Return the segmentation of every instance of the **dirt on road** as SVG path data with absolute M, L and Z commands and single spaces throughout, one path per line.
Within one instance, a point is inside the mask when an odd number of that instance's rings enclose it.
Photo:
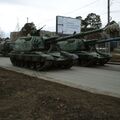
M 47 81 L 33 77 L 11 71 L 10 71 L 0 68 L 0 120 L 120 120 L 120 99 L 118 98 L 107 96 L 95 94 L 78 89 L 73 88 L 63 85 Z

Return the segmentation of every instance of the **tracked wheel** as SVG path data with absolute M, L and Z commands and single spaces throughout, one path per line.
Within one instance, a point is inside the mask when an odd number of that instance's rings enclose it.
M 99 61 L 99 64 L 100 66 L 104 66 L 109 60 L 108 59 L 104 59 L 104 60 Z
M 34 70 L 35 68 L 35 63 L 33 62 L 29 62 L 28 64 L 29 68 Z
M 62 70 L 63 69 L 70 69 L 73 65 L 73 61 L 69 61 L 64 63 L 61 65 Z
M 11 61 L 14 66 L 16 65 L 15 60 L 14 58 L 10 58 Z
M 104 58 L 98 61 L 98 65 L 103 66 L 108 63 L 108 61 L 111 59 L 109 58 Z
M 79 65 L 83 67 L 87 67 L 89 65 L 87 60 L 80 60 L 79 63 Z
M 96 61 L 94 60 L 80 60 L 79 63 L 80 66 L 84 67 L 88 67 L 96 65 Z
M 52 61 L 45 61 L 47 60 L 44 61 L 39 63 L 35 63 L 35 69 L 39 71 L 49 70 L 50 69 L 52 65 Z

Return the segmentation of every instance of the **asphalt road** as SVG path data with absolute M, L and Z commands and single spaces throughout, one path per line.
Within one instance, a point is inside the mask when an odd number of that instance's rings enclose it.
M 60 83 L 74 87 L 86 90 L 92 92 L 97 93 L 114 96 L 120 98 L 120 65 L 114 65 L 106 64 L 105 66 L 99 67 L 90 68 L 84 67 L 75 67 L 77 66 L 70 68 L 72 69 L 66 70 L 54 70 L 42 72 L 39 72 L 31 70 L 21 68 L 13 66 L 10 61 L 9 58 L 0 57 L 0 66 L 11 70 L 26 74 L 40 78 L 47 80 L 56 82 Z

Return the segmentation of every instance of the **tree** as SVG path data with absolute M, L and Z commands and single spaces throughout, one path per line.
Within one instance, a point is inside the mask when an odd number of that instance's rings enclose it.
M 105 29 L 106 33 L 110 35 L 110 37 L 116 37 L 120 36 L 120 27 L 118 23 L 114 21 L 111 21 L 109 25 L 106 25 Z
M 4 38 L 5 37 L 5 33 L 3 32 L 1 28 L 0 29 L 0 38 Z
M 23 27 L 20 32 L 22 36 L 27 36 L 28 34 L 32 34 L 33 32 L 37 30 L 35 25 L 32 21 L 32 23 L 26 23 Z
M 114 21 L 112 21 L 108 24 L 105 26 L 105 32 L 112 38 L 120 36 L 120 27 L 118 23 L 113 20 Z M 113 51 L 115 47 L 116 49 L 117 46 L 117 42 L 110 42 L 110 50 Z
M 82 21 L 82 27 L 83 31 L 93 30 L 98 29 L 102 26 L 101 20 L 99 15 L 96 15 L 95 13 L 92 13 L 88 14 L 88 16 L 83 20 Z

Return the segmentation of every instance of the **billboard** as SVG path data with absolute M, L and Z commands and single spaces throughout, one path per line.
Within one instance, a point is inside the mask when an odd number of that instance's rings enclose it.
M 81 20 L 79 19 L 68 17 L 60 16 L 56 16 L 56 33 L 59 34 L 67 34 L 80 33 L 81 29 Z

